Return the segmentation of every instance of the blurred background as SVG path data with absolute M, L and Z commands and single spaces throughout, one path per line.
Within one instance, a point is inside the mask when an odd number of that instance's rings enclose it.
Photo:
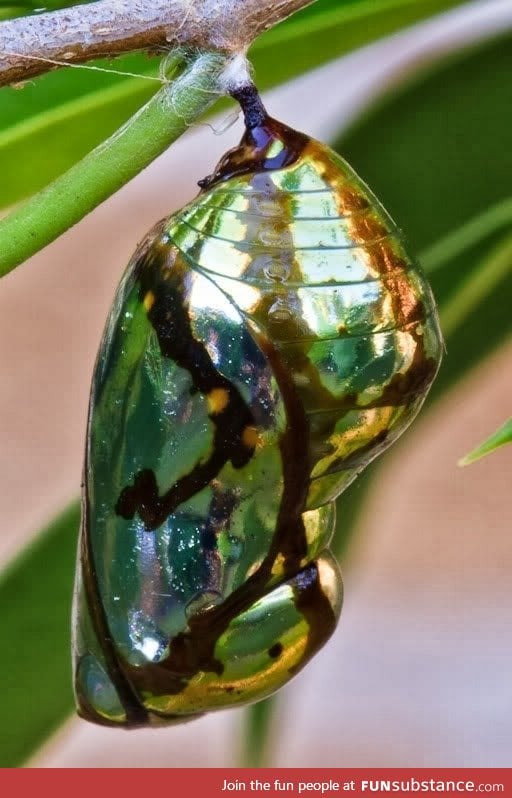
M 509 0 L 485 0 L 469 3 L 425 3 L 424 20 L 416 22 L 410 2 L 319 3 L 308 18 L 293 20 L 268 51 L 255 49 L 256 83 L 271 85 L 281 73 L 273 64 L 293 60 L 315 65 L 309 40 L 299 29 L 316 32 L 320 50 L 323 16 L 348 8 L 336 38 L 324 47 L 328 56 L 351 51 L 263 94 L 270 114 L 335 146 L 371 185 L 423 258 L 440 305 L 447 346 L 443 367 L 428 403 L 406 436 L 340 499 L 337 542 L 346 588 L 345 606 L 335 636 L 299 676 L 278 694 L 264 725 L 249 724 L 246 710 L 219 712 L 180 727 L 125 733 L 93 726 L 73 717 L 68 656 L 70 602 L 78 516 L 74 501 L 79 494 L 89 385 L 96 350 L 116 284 L 138 241 L 155 222 L 195 196 L 196 183 L 241 136 L 241 121 L 221 133 L 232 108 L 193 128 L 160 159 L 68 233 L 2 281 L 0 293 L 0 365 L 3 389 L 0 398 L 0 539 L 3 720 L 0 725 L 0 767 L 220 767 L 252 762 L 248 747 L 266 748 L 262 763 L 278 766 L 512 767 L 511 607 L 512 517 L 510 497 L 512 449 L 505 447 L 470 467 L 459 468 L 456 461 L 498 428 L 511 413 L 512 216 L 510 192 L 512 181 L 512 7 Z M 51 105 L 52 85 L 45 77 L 20 91 L 0 90 L 0 180 L 12 202 L 21 199 L 29 175 L 56 159 L 45 139 L 20 130 L 31 95 Z M 13 163 L 13 147 L 28 146 L 30 150 Z M 386 4 L 395 22 L 378 24 Z

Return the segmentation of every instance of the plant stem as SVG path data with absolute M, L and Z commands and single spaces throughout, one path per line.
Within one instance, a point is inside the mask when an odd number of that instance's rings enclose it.
M 243 749 L 241 755 L 241 767 L 250 768 L 258 768 L 272 766 L 267 760 L 269 745 L 269 738 L 273 728 L 277 705 L 278 697 L 274 695 L 264 700 L 247 707 L 244 717 L 244 730 L 242 737 Z
M 205 112 L 218 96 L 220 76 L 228 59 L 220 54 L 204 53 L 189 61 L 175 82 L 161 90 L 109 139 L 87 155 L 52 183 L 0 221 L 0 277 L 5 275 L 33 254 L 54 240 L 132 178 L 164 151 L 199 117 Z

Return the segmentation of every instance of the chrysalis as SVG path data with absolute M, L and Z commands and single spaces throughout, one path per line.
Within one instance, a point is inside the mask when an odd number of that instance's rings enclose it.
M 438 370 L 443 342 L 432 293 L 417 263 L 406 252 L 402 235 L 370 190 L 336 152 L 268 117 L 252 85 L 235 92 L 245 112 L 246 131 L 240 145 L 226 154 L 195 200 L 152 230 L 136 252 L 119 286 L 101 343 L 92 384 L 85 465 L 82 524 L 74 615 L 74 683 L 79 714 L 90 721 L 126 727 L 182 721 L 204 712 L 262 699 L 275 691 L 299 671 L 333 633 L 341 609 L 342 583 L 338 567 L 328 549 L 335 522 L 335 499 L 372 459 L 394 442 L 416 415 Z

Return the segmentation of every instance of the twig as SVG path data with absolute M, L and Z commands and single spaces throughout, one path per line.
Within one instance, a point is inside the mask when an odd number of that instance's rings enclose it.
M 177 44 L 229 53 L 244 52 L 258 35 L 300 9 L 310 4 L 314 0 L 100 0 L 92 3 L 32 16 L 28 16 L 0 23 L 0 85 L 17 82 L 46 71 L 51 67 L 45 62 L 25 59 L 23 55 L 73 63 L 80 63 L 96 57 L 110 57 L 127 51 L 146 50 Z

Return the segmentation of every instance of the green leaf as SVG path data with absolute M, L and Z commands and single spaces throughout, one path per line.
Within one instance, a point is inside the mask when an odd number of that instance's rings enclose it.
M 0 7 L 0 21 L 14 17 L 22 16 L 26 14 L 28 10 L 24 7 L 18 6 L 7 6 L 5 7 Z
M 438 13 L 461 4 L 461 0 L 373 0 L 353 0 L 349 2 L 333 4 L 331 0 L 320 0 L 314 5 L 295 15 L 286 23 L 272 29 L 257 40 L 248 54 L 255 65 L 257 84 L 264 87 L 285 81 L 389 34 Z
M 473 313 L 477 317 L 479 309 L 498 286 L 502 284 L 512 273 L 512 236 L 508 236 L 495 247 L 482 259 L 477 268 L 466 277 L 459 281 L 456 292 L 440 306 L 441 324 L 445 336 L 449 337 L 460 329 L 466 320 L 471 318 Z
M 156 85 L 144 80 L 131 80 L 97 72 L 74 69 L 62 69 L 29 82 L 22 89 L 4 88 L 0 90 L 0 157 L 0 207 L 6 207 L 38 190 L 67 169 L 118 128 L 155 90 Z M 258 39 L 250 52 L 259 86 L 265 88 L 279 83 L 375 39 L 444 9 L 460 4 L 461 0 L 383 0 L 377 4 L 372 0 L 353 0 L 333 6 L 331 0 L 320 1 Z M 92 64 L 156 77 L 159 62 L 144 55 L 130 55 L 111 62 L 103 61 Z
M 92 92 L 43 112 L 0 132 L 0 167 L 3 177 L 0 193 L 2 207 L 7 207 L 22 199 L 35 190 L 39 190 L 87 154 L 92 146 L 109 137 L 115 129 L 123 124 L 154 92 L 153 86 L 136 79 L 126 79 L 121 83 Z M 77 126 L 81 123 L 83 127 L 81 132 L 77 134 Z
M 505 444 L 512 443 L 512 418 L 510 418 L 494 433 L 482 443 L 469 453 L 459 460 L 458 465 L 463 466 L 471 464 L 494 451 Z
M 41 0 L 18 0 L 18 3 L 13 4 L 8 1 L 6 2 L 0 2 L 0 19 L 13 18 L 27 14 L 40 13 L 42 8 Z M 93 0 L 44 0 L 44 11 L 52 11 L 58 9 L 70 7 L 76 5 L 93 2 Z
M 425 270 L 430 273 L 448 264 L 454 259 L 480 243 L 504 227 L 512 227 L 512 198 L 508 198 L 497 203 L 460 227 L 442 238 L 427 250 L 421 254 L 421 261 Z
M 70 611 L 79 519 L 79 505 L 75 504 L 58 518 L 4 572 L 0 580 L 0 602 L 2 609 L 2 655 L 0 659 L 0 682 L 2 686 L 2 732 L 0 736 L 0 766 L 4 768 L 17 768 L 71 712 L 73 705 L 70 669 Z

